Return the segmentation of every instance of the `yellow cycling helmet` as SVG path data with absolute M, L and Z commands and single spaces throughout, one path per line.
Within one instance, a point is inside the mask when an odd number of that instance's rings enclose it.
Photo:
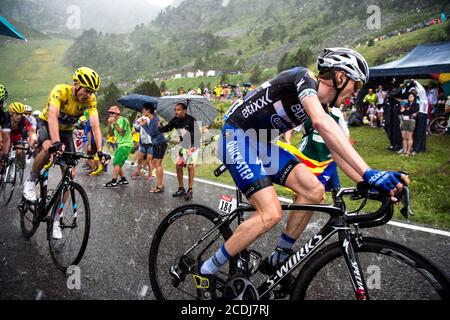
M 79 67 L 75 72 L 73 76 L 73 80 L 78 82 L 80 86 L 88 89 L 95 92 L 100 88 L 101 80 L 99 75 L 93 70 L 87 67 Z
M 7 98 L 8 97 L 8 93 L 6 89 L 3 85 L 0 85 L 0 103 L 3 103 Z
M 24 114 L 26 110 L 25 105 L 19 102 L 14 102 L 9 104 L 8 110 L 10 113 L 23 114 Z

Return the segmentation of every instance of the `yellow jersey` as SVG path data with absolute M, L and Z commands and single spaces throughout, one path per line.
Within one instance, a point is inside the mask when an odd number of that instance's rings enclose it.
M 39 116 L 43 120 L 48 121 L 48 116 L 50 104 L 59 108 L 59 114 L 58 118 L 59 126 L 59 130 L 64 131 L 70 131 L 74 130 L 74 125 L 78 120 L 84 114 L 85 110 L 88 110 L 89 116 L 98 115 L 96 98 L 94 94 L 93 94 L 83 103 L 78 102 L 72 94 L 72 85 L 61 84 L 54 87 L 49 96 L 47 105 Z

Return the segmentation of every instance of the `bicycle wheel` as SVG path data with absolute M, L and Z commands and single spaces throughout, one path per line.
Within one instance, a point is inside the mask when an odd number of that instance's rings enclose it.
M 51 210 L 51 217 L 47 225 L 48 238 L 51 256 L 53 261 L 59 270 L 65 272 L 69 266 L 78 264 L 82 258 L 88 242 L 90 227 L 90 208 L 87 195 L 82 186 L 72 181 L 69 186 L 64 188 L 60 193 L 56 201 Z M 53 228 L 56 223 L 60 224 L 61 231 L 62 235 L 62 239 L 55 239 L 53 233 Z
M 1 204 L 6 207 L 9 203 L 12 197 L 15 188 L 16 180 L 16 167 L 14 161 L 9 164 L 4 173 L 0 188 L 0 198 Z
M 450 296 L 450 285 L 447 277 L 425 258 L 412 250 L 393 242 L 375 238 L 364 238 L 360 248 L 353 240 L 353 246 L 358 256 L 369 292 L 369 299 L 392 300 L 432 300 L 443 299 L 448 300 Z M 315 299 L 346 300 L 355 299 L 355 296 L 345 261 L 339 243 L 333 243 L 322 250 L 310 259 L 300 272 L 291 299 Z
M 428 131 L 429 131 L 430 134 L 435 135 L 442 135 L 445 131 L 446 128 L 448 124 L 447 119 L 446 121 L 445 117 L 437 117 L 430 122 Z
M 22 185 L 23 181 L 24 172 L 26 165 L 26 155 L 23 155 L 20 159 L 16 161 L 17 179 L 18 180 L 20 185 Z
M 150 250 L 149 259 L 149 272 L 152 289 L 156 298 L 162 300 L 188 300 L 197 298 L 196 290 L 194 286 L 194 281 L 190 275 L 185 275 L 180 283 L 176 286 L 173 281 L 174 277 L 170 274 L 171 267 L 178 265 L 180 258 L 217 224 L 222 220 L 217 213 L 211 209 L 200 205 L 187 205 L 175 209 L 165 217 L 154 235 Z M 229 225 L 224 224 L 204 241 L 193 249 L 188 255 L 195 260 L 206 260 L 216 252 L 220 247 L 232 234 Z M 233 261 L 229 263 L 228 275 L 234 273 L 235 265 Z

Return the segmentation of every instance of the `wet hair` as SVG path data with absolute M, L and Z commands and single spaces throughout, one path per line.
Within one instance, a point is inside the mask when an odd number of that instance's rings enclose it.
M 149 111 L 151 113 L 149 114 L 154 114 L 155 110 L 154 106 L 152 106 L 154 105 L 148 102 L 147 102 L 143 104 L 143 108 Z
M 187 110 L 187 105 L 184 103 L 177 103 L 177 105 L 183 106 L 181 107 L 185 110 Z

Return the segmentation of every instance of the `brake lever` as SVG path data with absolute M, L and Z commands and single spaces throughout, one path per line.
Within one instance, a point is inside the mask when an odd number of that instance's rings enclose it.
M 408 187 L 406 186 L 404 186 L 401 194 L 400 201 L 403 205 L 403 207 L 400 211 L 400 213 L 404 216 L 408 223 L 410 223 L 411 222 L 409 218 L 410 216 L 414 216 L 414 213 L 411 208 L 410 203 L 410 191 Z

